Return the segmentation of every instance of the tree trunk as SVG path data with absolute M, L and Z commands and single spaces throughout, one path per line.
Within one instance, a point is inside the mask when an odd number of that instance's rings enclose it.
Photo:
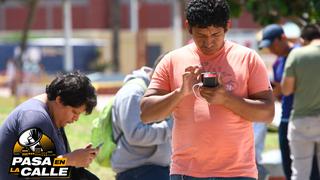
M 119 70 L 119 40 L 120 22 L 120 13 L 121 11 L 120 0 L 112 0 L 112 6 L 109 6 L 113 9 L 111 9 L 112 15 L 112 71 L 114 72 L 118 72 Z
M 20 71 L 21 69 L 23 64 L 22 59 L 22 57 L 27 47 L 27 43 L 29 32 L 31 28 L 31 26 L 33 22 L 34 16 L 38 2 L 40 0 L 29 0 L 27 3 L 28 11 L 28 15 L 23 29 L 22 34 L 20 45 L 20 53 L 17 60 L 18 60 L 18 67 Z
M 16 60 L 16 66 L 18 74 L 21 74 L 22 72 L 23 61 L 22 58 L 24 53 L 27 48 L 27 43 L 29 32 L 31 28 L 33 22 L 34 16 L 38 2 L 40 0 L 28 0 L 27 5 L 28 11 L 28 15 L 22 31 L 22 35 L 20 45 L 20 54 L 19 54 L 17 59 Z M 16 85 L 14 85 L 15 89 L 15 92 L 17 92 L 17 88 L 19 84 L 22 80 L 23 76 L 17 76 L 17 80 L 15 81 Z M 19 98 L 17 94 L 16 93 L 15 100 L 15 104 L 18 105 L 19 103 Z

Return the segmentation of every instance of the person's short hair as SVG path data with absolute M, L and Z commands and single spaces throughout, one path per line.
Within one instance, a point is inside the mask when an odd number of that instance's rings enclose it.
M 185 12 L 186 10 L 186 18 L 190 26 L 190 28 L 192 27 L 205 28 L 209 26 L 219 27 L 223 27 L 226 32 L 227 28 L 227 25 L 230 18 L 230 9 L 228 3 L 224 0 L 191 0 L 187 6 Z
M 64 106 L 79 107 L 85 104 L 86 110 L 86 114 L 90 114 L 97 103 L 97 99 L 95 89 L 92 85 L 90 79 L 84 75 L 77 71 L 78 72 L 74 72 L 62 74 L 58 74 L 56 78 L 46 87 L 46 93 L 49 101 L 55 100 L 59 95 Z
M 265 48 L 269 47 L 276 38 L 280 38 L 284 33 L 284 31 L 282 27 L 280 25 L 276 24 L 272 24 L 267 26 L 262 30 L 262 39 L 259 43 L 259 49 Z
M 301 38 L 308 41 L 311 41 L 315 39 L 319 39 L 320 37 L 320 28 L 319 24 L 318 24 L 312 23 L 314 24 L 309 24 L 304 27 L 303 28 L 301 34 Z

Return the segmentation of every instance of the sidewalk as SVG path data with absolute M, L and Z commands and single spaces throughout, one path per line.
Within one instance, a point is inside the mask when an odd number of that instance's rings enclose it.
M 285 179 L 282 167 L 281 154 L 279 149 L 275 149 L 277 150 L 273 150 L 266 152 L 265 151 L 262 155 L 262 165 L 267 169 L 270 174 L 269 180 L 285 180 Z

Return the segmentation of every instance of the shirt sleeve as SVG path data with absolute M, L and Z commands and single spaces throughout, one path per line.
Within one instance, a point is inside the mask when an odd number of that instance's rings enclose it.
M 257 53 L 253 52 L 252 53 L 249 57 L 250 58 L 249 63 L 249 68 L 248 87 L 248 94 L 254 94 L 263 91 L 270 90 L 271 88 L 270 80 L 269 79 L 267 69 L 263 61 Z
M 53 129 L 51 124 L 47 122 L 49 121 L 43 112 L 39 111 L 29 110 L 27 111 L 22 111 L 18 118 L 19 124 L 18 122 L 19 127 L 18 128 L 19 134 L 26 130 L 33 128 L 37 128 L 39 129 L 44 133 L 51 138 L 53 137 Z
M 284 70 L 283 77 L 294 77 L 295 75 L 295 61 L 296 63 L 295 58 L 296 57 L 295 54 L 296 50 L 292 50 L 289 54 L 289 55 L 285 64 L 285 66 Z
M 140 118 L 140 101 L 141 97 L 138 95 L 133 95 L 129 96 L 121 100 L 121 105 L 118 106 L 118 112 L 120 124 L 125 137 L 129 144 L 141 146 L 146 146 L 157 145 L 162 144 L 168 142 L 171 138 L 172 120 L 167 121 L 163 121 L 159 123 L 147 124 L 143 124 Z
M 155 89 L 160 89 L 162 90 L 171 91 L 170 82 L 170 81 L 171 61 L 170 63 L 171 56 L 169 52 L 168 54 L 163 57 L 163 59 L 161 59 L 154 72 L 150 83 L 148 88 Z

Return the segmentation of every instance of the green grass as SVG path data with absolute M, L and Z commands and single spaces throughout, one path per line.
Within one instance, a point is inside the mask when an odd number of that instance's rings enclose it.
M 85 147 L 90 141 L 91 125 L 91 121 L 98 116 L 99 113 L 97 111 L 93 111 L 92 114 L 86 116 L 82 115 L 76 123 L 70 124 L 66 127 L 66 131 L 69 142 L 72 150 L 79 148 Z M 113 171 L 109 168 L 101 167 L 95 161 L 90 165 L 89 170 L 98 176 L 102 180 L 113 180 L 115 175 Z M 14 107 L 14 100 L 12 97 L 8 98 L 4 98 L 0 97 L 0 126 L 3 121 Z M 267 133 L 265 144 L 265 150 L 263 151 L 268 151 L 274 149 L 278 149 L 278 136 L 276 131 L 273 130 Z
M 13 108 L 14 106 L 14 99 L 12 97 L 8 98 L 6 98 L 0 97 L 0 123 L 2 123 L 2 122 L 8 115 Z
M 278 136 L 278 132 L 276 131 L 268 131 L 265 141 L 265 145 L 264 152 L 276 149 L 279 149 Z

